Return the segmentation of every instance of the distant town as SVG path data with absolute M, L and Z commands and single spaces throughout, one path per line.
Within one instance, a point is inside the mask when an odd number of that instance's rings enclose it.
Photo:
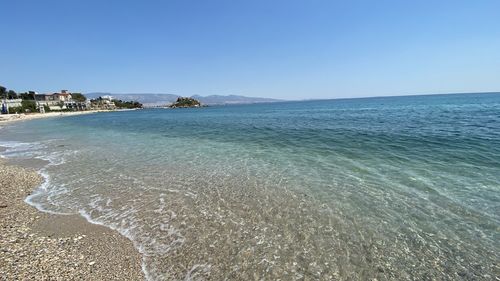
M 97 97 L 93 99 L 89 99 L 84 95 L 80 93 L 67 90 L 62 90 L 59 92 L 41 94 L 35 91 L 31 91 L 18 93 L 13 90 L 7 90 L 6 87 L 0 86 L 1 110 L 1 114 L 36 113 L 56 112 L 75 111 L 100 110 L 131 109 L 142 108 L 142 104 L 136 101 L 124 101 L 117 99 L 110 95 L 105 95 Z
M 93 92 L 83 94 L 79 92 L 72 92 L 68 90 L 61 90 L 57 92 L 45 93 L 38 93 L 37 91 L 17 92 L 0 85 L 0 90 L 1 114 L 61 112 L 100 110 L 133 109 L 142 108 L 172 108 L 199 107 L 219 105 L 249 104 L 258 103 L 267 103 L 284 101 L 270 98 L 251 97 L 235 95 L 210 95 L 206 96 L 194 95 L 190 97 L 184 97 L 172 94 L 145 93 L 125 94 L 119 93 Z

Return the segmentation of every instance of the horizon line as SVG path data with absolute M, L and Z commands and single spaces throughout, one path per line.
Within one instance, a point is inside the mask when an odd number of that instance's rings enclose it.
M 249 96 L 238 94 L 216 94 L 202 95 L 198 94 L 188 95 L 186 97 L 201 96 L 201 97 L 216 96 L 240 96 L 250 98 L 259 98 L 272 99 L 280 101 L 304 101 L 323 100 L 346 99 L 352 99 L 375 98 L 402 97 L 423 96 L 446 95 L 474 94 L 500 94 L 500 90 L 498 91 L 492 91 L 470 92 L 471 91 L 463 92 L 456 92 L 434 93 L 419 93 L 413 94 L 391 95 L 381 95 L 367 96 L 345 97 L 339 97 L 317 98 L 289 99 L 259 96 Z M 145 92 L 141 93 L 140 92 L 130 93 L 116 93 L 110 92 L 92 91 L 94 92 L 81 93 L 84 94 L 90 94 L 129 95 L 175 95 L 180 97 L 184 97 L 184 95 L 165 93 L 149 93 Z

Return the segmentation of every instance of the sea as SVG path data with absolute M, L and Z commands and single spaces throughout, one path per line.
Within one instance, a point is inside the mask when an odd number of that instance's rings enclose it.
M 114 229 L 131 240 L 142 256 L 142 266 L 147 280 L 498 280 L 500 273 L 500 93 L 488 93 L 320 100 L 178 109 L 150 109 L 49 118 L 13 123 L 0 129 L 1 155 L 9 161 L 34 167 L 44 178 L 44 182 L 25 201 L 42 211 L 59 214 L 80 214 L 90 222 Z

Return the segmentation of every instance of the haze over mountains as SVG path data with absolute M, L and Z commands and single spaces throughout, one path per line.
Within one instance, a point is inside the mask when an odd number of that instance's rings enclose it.
M 146 107 L 155 107 L 168 105 L 176 101 L 179 95 L 169 94 L 141 93 L 134 93 L 124 94 L 100 92 L 96 92 L 92 93 L 86 93 L 85 96 L 90 99 L 97 98 L 100 96 L 109 95 L 114 97 L 114 98 L 126 101 L 137 101 L 141 103 Z M 250 97 L 235 95 L 213 95 L 205 96 L 195 95 L 190 97 L 198 100 L 205 105 L 218 105 L 241 104 L 262 103 L 283 101 L 277 99 L 254 97 Z

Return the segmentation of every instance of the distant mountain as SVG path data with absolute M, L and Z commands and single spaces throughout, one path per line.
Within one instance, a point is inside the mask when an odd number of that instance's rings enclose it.
M 268 98 L 250 97 L 241 96 L 235 95 L 229 95 L 225 96 L 221 95 L 213 95 L 205 96 L 195 95 L 191 97 L 198 100 L 203 104 L 208 105 L 216 105 L 239 104 L 262 103 L 274 102 L 278 102 L 282 100 Z
M 94 93 L 86 93 L 85 96 L 90 99 L 97 98 L 101 96 L 109 95 L 115 98 L 115 99 L 119 99 L 125 101 L 137 101 L 144 105 L 145 107 L 149 107 L 162 106 L 168 105 L 176 101 L 179 96 L 171 94 L 158 94 L 148 93 L 126 94 L 120 94 L 101 92 L 96 92 Z
M 168 94 L 142 93 L 120 94 L 101 92 L 96 92 L 92 93 L 86 93 L 85 96 L 90 99 L 98 98 L 100 96 L 110 95 L 117 99 L 128 101 L 137 101 L 141 103 L 146 107 L 166 106 L 175 102 L 179 96 L 178 95 Z M 205 96 L 195 95 L 191 97 L 198 100 L 205 105 L 218 105 L 241 104 L 276 102 L 281 101 L 276 99 L 253 97 L 249 97 L 234 95 L 229 95 L 225 96 L 221 95 L 215 95 Z

